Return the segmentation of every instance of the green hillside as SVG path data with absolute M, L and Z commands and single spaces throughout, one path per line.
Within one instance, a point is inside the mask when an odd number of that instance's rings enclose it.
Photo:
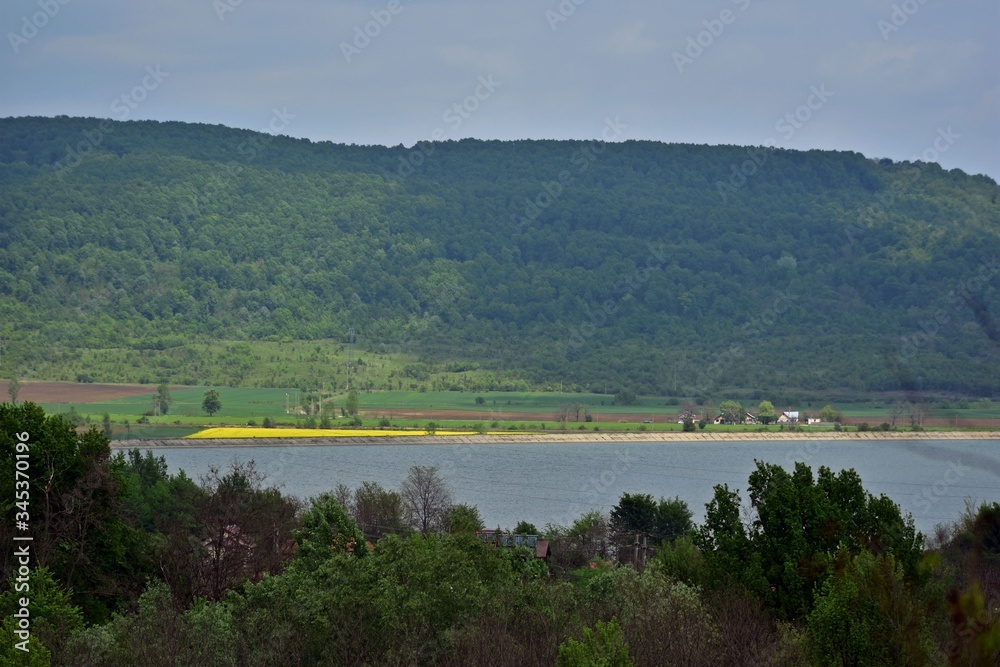
M 150 381 L 286 386 L 304 371 L 255 370 L 268 359 L 259 346 L 319 341 L 341 360 L 353 326 L 356 354 L 382 355 L 389 367 L 369 388 L 404 389 L 447 367 L 475 370 L 484 387 L 523 382 L 539 388 L 555 381 L 597 392 L 627 386 L 641 393 L 692 397 L 775 391 L 855 392 L 904 391 L 988 395 L 1000 392 L 1000 190 L 991 179 L 927 164 L 877 161 L 855 153 L 670 145 L 651 142 L 459 141 L 396 148 L 334 145 L 205 125 L 64 118 L 0 119 L 0 328 L 3 374 L 58 379 L 84 356 L 95 361 L 88 380 L 134 380 L 127 359 L 141 357 Z M 247 342 L 234 357 L 225 346 Z

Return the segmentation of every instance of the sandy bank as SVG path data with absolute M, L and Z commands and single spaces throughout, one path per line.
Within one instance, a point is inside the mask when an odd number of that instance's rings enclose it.
M 947 432 L 699 432 L 692 433 L 672 432 L 624 433 L 565 432 L 540 434 L 522 433 L 456 436 L 431 436 L 425 435 L 381 437 L 319 438 L 293 438 L 193 439 L 176 438 L 141 440 L 118 440 L 111 443 L 113 449 L 253 447 L 298 446 L 340 446 L 397 445 L 537 443 L 626 442 L 679 442 L 702 441 L 708 442 L 841 440 L 862 441 L 894 440 L 913 441 L 952 440 L 1000 440 L 1000 431 L 951 431 Z

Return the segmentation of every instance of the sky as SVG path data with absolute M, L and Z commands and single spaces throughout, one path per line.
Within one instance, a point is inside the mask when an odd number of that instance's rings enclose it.
M 607 139 L 858 151 L 870 157 L 927 161 L 1000 180 L 1000 4 L 995 0 L 853 0 L 818 2 L 783 0 L 492 0 L 378 0 L 371 2 L 307 0 L 5 0 L 0 7 L 0 116 L 74 116 L 210 123 L 350 144 L 407 145 L 434 139 Z

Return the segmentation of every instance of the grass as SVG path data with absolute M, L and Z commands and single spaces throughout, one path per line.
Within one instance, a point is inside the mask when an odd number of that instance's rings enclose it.
M 616 406 L 611 396 L 592 393 L 520 392 L 410 391 L 359 391 L 359 401 L 365 427 L 373 427 L 380 418 L 388 419 L 393 427 L 422 430 L 431 419 L 442 428 L 471 431 L 480 424 L 501 431 L 511 430 L 548 432 L 599 431 L 679 431 L 683 428 L 674 419 L 679 407 L 661 397 L 643 397 L 638 406 Z M 293 412 L 304 396 L 300 389 L 286 389 L 216 386 L 223 408 L 212 416 L 205 415 L 201 406 L 207 387 L 174 388 L 168 414 L 151 417 L 152 397 L 148 395 L 91 403 L 42 405 L 50 413 L 74 411 L 78 420 L 99 425 L 105 413 L 109 415 L 119 438 L 125 424 L 133 437 L 154 438 L 190 435 L 200 427 L 257 425 L 267 417 L 277 426 L 295 430 L 295 437 L 302 436 L 301 427 L 311 424 L 303 411 Z M 964 426 L 963 421 L 996 419 L 1000 427 L 1000 403 L 973 402 L 964 408 L 949 406 L 932 411 L 932 417 L 958 418 L 957 423 L 928 430 L 942 430 Z M 888 418 L 888 404 L 833 404 L 853 421 L 867 421 L 873 429 Z M 350 426 L 339 415 L 346 398 L 345 394 L 325 394 L 324 415 L 330 419 L 333 428 Z M 481 414 L 463 419 L 446 420 L 431 416 L 420 418 L 397 416 L 393 413 L 422 410 L 473 411 Z M 578 422 L 572 412 L 565 427 L 554 418 L 566 403 L 582 405 Z M 754 432 L 765 428 L 758 426 L 719 426 L 709 424 L 708 431 Z M 897 419 L 898 430 L 905 430 L 906 416 Z M 532 418 L 512 419 L 512 413 L 521 413 Z M 807 427 L 809 431 L 823 430 L 831 427 Z M 586 423 L 584 416 L 588 410 L 593 420 Z M 770 425 L 766 430 L 779 431 L 779 425 Z M 798 408 L 818 410 L 819 405 Z M 654 423 L 642 424 L 648 418 Z

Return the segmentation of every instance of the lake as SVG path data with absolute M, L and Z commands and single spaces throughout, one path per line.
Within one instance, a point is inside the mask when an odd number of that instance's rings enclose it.
M 790 470 L 796 461 L 806 462 L 815 471 L 822 465 L 837 471 L 854 467 L 868 492 L 887 495 L 913 516 L 918 529 L 929 535 L 937 523 L 956 521 L 967 501 L 1000 501 L 1000 442 L 991 440 L 901 441 L 854 442 L 832 441 L 546 443 L 467 445 L 292 446 L 278 447 L 162 449 L 154 453 L 164 456 L 172 472 L 182 469 L 196 481 L 211 465 L 226 466 L 235 458 L 253 461 L 282 492 L 305 498 L 332 489 L 340 482 L 354 488 L 367 479 L 397 490 L 412 465 L 438 466 L 451 488 L 454 501 L 476 505 L 487 527 L 511 528 L 522 519 L 542 528 L 549 523 L 568 525 L 591 508 L 609 512 L 623 492 L 652 494 L 657 498 L 678 496 L 688 503 L 700 523 L 716 483 L 739 489 L 745 502 L 745 485 L 757 459 L 779 464 Z

